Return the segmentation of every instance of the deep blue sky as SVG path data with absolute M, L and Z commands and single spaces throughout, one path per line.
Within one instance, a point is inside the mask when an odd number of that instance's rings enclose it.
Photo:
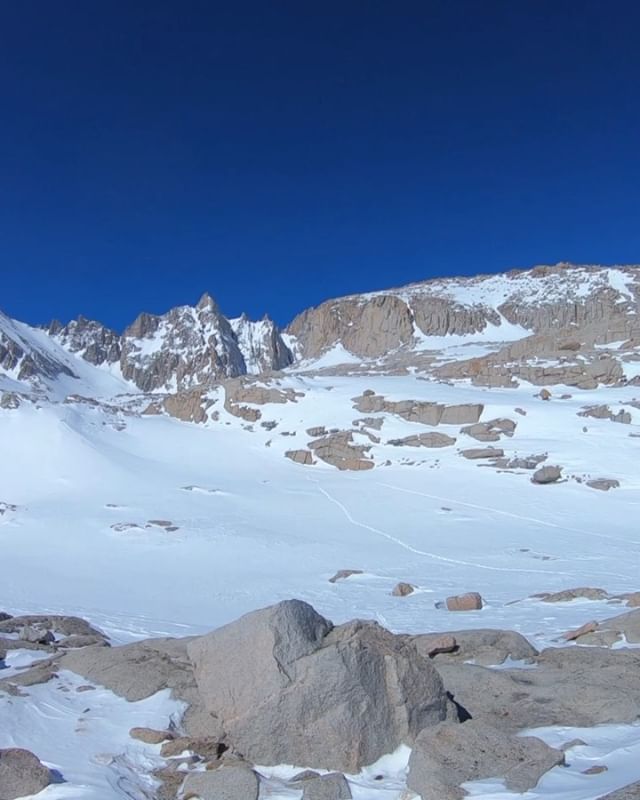
M 282 324 L 306 307 L 338 294 L 374 289 L 445 274 L 465 274 L 565 260 L 612 263 L 640 261 L 640 4 L 633 0 L 476 0 L 257 2 L 24 0 L 2 3 L 0 14 L 0 308 L 30 323 L 85 314 L 120 329 L 142 310 L 160 312 L 210 291 L 228 315 L 269 313 Z

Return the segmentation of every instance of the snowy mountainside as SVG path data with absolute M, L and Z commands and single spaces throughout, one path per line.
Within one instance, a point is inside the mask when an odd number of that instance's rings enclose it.
M 13 320 L 0 312 L 0 392 L 31 394 L 61 400 L 72 394 L 80 394 L 95 397 L 109 397 L 131 390 L 131 386 L 115 372 L 97 370 L 81 358 L 77 358 L 44 331 Z
M 143 392 L 184 390 L 217 379 L 280 369 L 291 363 L 291 356 L 274 323 L 267 319 L 254 323 L 244 316 L 234 320 L 227 320 L 211 297 L 205 294 L 196 306 L 179 306 L 160 316 L 143 313 L 120 336 L 97 322 L 80 318 L 65 325 L 55 322 L 49 326 L 48 332 L 52 339 L 70 352 L 96 366 L 117 369 L 122 376 Z
M 558 267 L 500 276 L 445 280 L 333 301 L 322 311 L 314 308 L 281 334 L 270 320 L 227 319 L 209 297 L 159 316 L 142 315 L 121 335 L 84 319 L 42 330 L 0 316 L 0 542 L 4 569 L 0 590 L 0 613 L 76 614 L 106 632 L 114 646 L 151 637 L 200 635 L 261 606 L 296 596 L 338 624 L 356 618 L 373 619 L 393 632 L 411 634 L 493 629 L 518 631 L 539 650 L 569 646 L 585 654 L 638 648 L 633 636 L 567 644 L 566 632 L 628 611 L 629 595 L 639 591 L 640 538 L 636 523 L 640 494 L 640 355 L 635 325 L 638 268 Z M 37 795 L 44 800 L 154 798 L 153 768 L 168 766 L 157 745 L 144 745 L 128 736 L 133 725 L 178 726 L 183 707 L 165 691 L 131 704 L 99 685 L 86 696 L 86 681 L 63 669 L 49 681 L 0 695 L 0 747 L 28 747 L 65 778 Z M 557 745 L 578 737 L 585 742 L 526 795 L 528 800 L 591 800 L 639 778 L 637 726 L 612 725 L 578 729 L 557 725 L 538 734 Z M 406 799 L 407 747 L 348 779 L 355 800 Z M 300 800 L 301 791 L 283 786 L 280 776 L 293 774 L 293 765 L 264 766 L 262 800 Z M 44 653 L 25 648 L 0 652 L 0 680 L 20 675 Z M 519 796 L 492 779 L 468 786 L 482 800 L 514 800 Z M 483 608 L 462 613 L 447 610 L 445 597 L 478 591 Z M 541 594 L 589 586 L 578 598 L 547 602 Z M 534 664 L 491 663 L 493 669 L 537 670 Z M 400 581 L 412 589 L 405 597 L 392 594 Z M 338 570 L 356 570 L 344 580 L 330 581 Z M 595 774 L 583 772 L 595 764 L 609 767 Z

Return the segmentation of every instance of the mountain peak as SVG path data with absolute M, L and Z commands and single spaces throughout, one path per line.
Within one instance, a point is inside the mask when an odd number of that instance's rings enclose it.
M 209 293 L 205 292 L 201 297 L 198 302 L 196 306 L 197 310 L 203 310 L 208 309 L 214 312 L 219 312 L 219 308 L 217 303 Z

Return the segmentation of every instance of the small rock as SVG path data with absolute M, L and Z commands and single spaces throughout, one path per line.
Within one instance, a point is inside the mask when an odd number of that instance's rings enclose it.
M 470 592 L 457 596 L 453 596 L 446 598 L 446 606 L 449 611 L 462 611 L 479 610 L 483 608 L 483 601 L 481 595 L 476 592 Z
M 303 782 L 320 777 L 319 773 L 313 770 L 303 770 L 290 779 L 291 783 Z
M 594 621 L 591 621 L 584 624 L 578 628 L 567 632 L 563 634 L 563 639 L 567 641 L 573 641 L 587 634 L 594 633 L 598 627 L 598 623 Z
M 305 782 L 302 798 L 302 800 L 351 800 L 352 796 L 349 786 L 344 776 L 339 773 L 331 773 Z
M 317 426 L 306 429 L 306 433 L 311 437 L 315 438 L 327 435 L 327 432 L 325 426 Z
M 204 772 L 192 772 L 188 774 L 184 782 L 183 793 L 184 800 L 197 797 L 201 800 L 258 800 L 259 788 L 258 777 L 253 770 L 243 766 L 224 766 L 214 770 L 208 770 Z
M 227 747 L 215 738 L 207 738 L 177 737 L 165 742 L 162 746 L 160 753 L 163 758 L 168 758 L 180 756 L 184 751 L 192 752 L 206 760 L 211 761 L 216 761 L 222 756 Z
M 542 389 L 541 389 L 538 395 L 539 398 L 545 401 L 549 401 L 552 396 L 551 392 L 548 389 L 544 388 Z
M 595 587 L 576 587 L 553 593 L 547 593 L 539 595 L 544 602 L 548 603 L 565 602 L 569 602 L 576 599 L 601 600 L 608 599 L 609 595 L 604 589 Z
M 50 630 L 41 630 L 32 626 L 25 626 L 19 631 L 19 640 L 35 644 L 48 645 L 55 641 L 55 637 Z
M 536 471 L 531 478 L 531 482 L 538 484 L 547 484 L 555 482 L 559 480 L 561 476 L 561 468 L 557 466 L 544 466 Z
M 604 772 L 608 771 L 608 767 L 605 765 L 594 765 L 582 771 L 581 774 L 587 775 L 591 775 L 600 774 Z
M 518 407 L 514 409 L 515 412 L 522 416 L 526 416 L 527 414 L 527 412 L 523 409 Z
M 145 727 L 135 727 L 129 730 L 130 737 L 148 744 L 159 744 L 167 740 L 173 739 L 174 735 L 170 732 L 157 730 Z
M 454 652 L 458 647 L 456 639 L 453 635 L 447 634 L 439 635 L 424 635 L 421 637 L 423 640 L 421 652 L 432 658 L 439 654 Z
M 640 607 L 640 592 L 635 592 L 626 596 L 626 605 L 629 607 Z
M 348 578 L 353 575 L 363 574 L 363 570 L 355 569 L 341 569 L 336 572 L 334 576 L 329 579 L 329 582 L 334 583 Z
M 565 752 L 575 747 L 582 746 L 586 746 L 587 744 L 585 741 L 578 738 L 576 738 L 562 744 L 560 748 L 563 752 Z
M 500 448 L 472 448 L 460 451 L 461 455 L 466 458 L 472 460 L 491 458 L 498 458 L 504 456 L 504 450 Z
M 593 479 L 586 482 L 586 485 L 591 488 L 603 491 L 607 491 L 613 488 L 618 488 L 620 485 L 619 481 L 615 479 L 610 479 L 602 478 L 600 479 Z
M 409 583 L 403 582 L 399 582 L 393 589 L 391 594 L 394 596 L 401 597 L 407 596 L 415 591 L 415 587 Z
M 313 455 L 310 450 L 299 449 L 297 450 L 291 450 L 285 452 L 285 456 L 296 463 L 304 465 L 311 465 L 314 463 L 313 459 Z

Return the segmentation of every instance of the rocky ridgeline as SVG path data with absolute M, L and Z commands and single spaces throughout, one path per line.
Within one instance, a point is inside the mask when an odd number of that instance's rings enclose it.
M 615 334 L 619 340 L 637 338 L 640 333 L 640 323 L 634 319 L 638 302 L 638 267 L 605 268 L 558 264 L 496 275 L 432 280 L 392 290 L 346 297 L 328 301 L 299 315 L 286 330 L 298 341 L 301 354 L 307 358 L 315 357 L 339 342 L 349 351 L 364 358 L 376 358 L 413 343 L 416 334 L 425 336 L 467 335 L 481 333 L 491 325 L 498 329 L 505 324 L 520 326 L 534 334 L 555 333 L 576 328 L 589 330 L 591 337 Z M 495 340 L 500 342 L 500 333 L 497 329 Z
M 184 392 L 225 379 L 250 374 L 267 374 L 295 363 L 309 364 L 337 345 L 381 372 L 405 371 L 412 366 L 445 380 L 468 379 L 477 385 L 512 386 L 520 379 L 539 385 L 565 384 L 585 389 L 625 382 L 623 364 L 640 359 L 640 323 L 638 319 L 638 267 L 584 267 L 563 264 L 495 275 L 434 280 L 392 290 L 339 298 L 303 312 L 281 333 L 268 317 L 259 322 L 226 318 L 208 294 L 195 307 L 179 306 L 162 315 L 142 314 L 120 335 L 98 322 L 81 317 L 65 325 L 54 321 L 46 330 L 50 345 L 27 335 L 34 330 L 0 316 L 0 368 L 19 380 L 74 374 L 72 362 L 64 358 L 65 352 L 78 356 L 95 366 L 118 367 L 121 374 L 141 391 Z M 443 342 L 427 338 L 453 336 L 483 336 L 498 344 L 485 356 L 439 363 L 437 353 Z M 615 352 L 606 348 L 616 342 Z
M 160 316 L 143 313 L 120 336 L 98 323 L 81 317 L 65 325 L 53 321 L 48 329 L 49 335 L 66 350 L 80 356 L 95 366 L 118 364 L 124 378 L 132 382 L 143 392 L 185 390 L 220 379 L 252 373 L 263 373 L 281 369 L 291 363 L 292 357 L 274 323 L 268 319 L 255 323 L 243 316 L 236 320 L 227 319 L 210 296 L 205 294 L 196 306 L 180 306 Z
M 466 630 L 413 636 L 392 634 L 376 623 L 358 620 L 335 626 L 303 601 L 291 600 L 252 613 L 207 635 L 185 639 L 153 639 L 116 647 L 84 621 L 70 617 L 6 617 L 0 624 L 0 644 L 6 648 L 29 647 L 48 651 L 51 657 L 0 683 L 0 691 L 24 695 L 30 685 L 49 682 L 59 670 L 70 670 L 88 681 L 77 690 L 90 692 L 97 683 L 133 703 L 166 688 L 188 705 L 179 727 L 165 730 L 133 728 L 131 737 L 159 747 L 165 764 L 152 773 L 162 783 L 155 796 L 160 800 L 188 797 L 257 800 L 262 779 L 254 764 L 295 764 L 309 768 L 289 781 L 287 791 L 300 791 L 306 800 L 339 800 L 352 797 L 343 773 L 352 774 L 403 744 L 413 747 L 406 784 L 424 800 L 457 800 L 465 795 L 461 783 L 486 778 L 504 778 L 507 788 L 521 793 L 534 787 L 545 772 L 570 760 L 570 756 L 534 737 L 517 736 L 522 729 L 552 725 L 587 727 L 605 723 L 633 723 L 640 715 L 640 653 L 635 650 L 569 646 L 537 651 L 518 632 L 495 630 Z M 7 799 L 35 792 L 47 785 L 51 778 L 34 755 L 16 749 L 0 751 L 0 796 Z M 599 629 L 623 631 L 627 642 L 640 642 L 640 609 L 600 624 Z M 546 602 L 560 601 L 600 590 L 575 589 L 562 596 L 545 595 Z M 490 668 L 508 659 L 527 662 L 532 669 Z M 333 771 L 321 776 L 316 769 Z

